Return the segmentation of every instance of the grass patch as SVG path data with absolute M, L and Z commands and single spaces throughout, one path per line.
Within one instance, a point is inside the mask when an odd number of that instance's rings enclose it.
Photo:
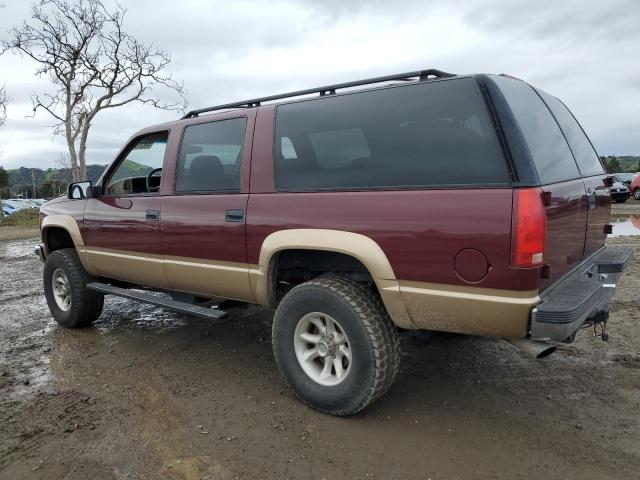
M 0 218 L 0 226 L 12 226 L 35 227 L 39 227 L 39 209 L 35 208 L 28 208 L 16 212 L 11 215 Z

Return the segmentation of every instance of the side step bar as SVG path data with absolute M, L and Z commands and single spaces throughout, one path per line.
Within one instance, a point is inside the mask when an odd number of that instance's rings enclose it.
M 226 312 L 212 308 L 209 308 L 182 302 L 167 298 L 157 296 L 147 292 L 139 291 L 135 291 L 130 289 L 117 287 L 108 284 L 97 282 L 92 282 L 87 284 L 87 288 L 105 294 L 109 294 L 131 299 L 141 302 L 159 306 L 168 310 L 180 313 L 211 319 L 218 319 L 226 316 Z

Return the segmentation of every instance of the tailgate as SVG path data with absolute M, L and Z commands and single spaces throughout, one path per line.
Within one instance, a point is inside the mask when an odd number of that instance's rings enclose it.
M 585 239 L 585 231 L 588 219 L 588 205 L 585 187 L 582 179 L 568 181 L 544 186 L 542 191 L 550 193 L 551 197 L 546 208 L 547 216 L 547 226 L 545 250 L 545 263 L 549 268 L 549 278 L 542 279 L 541 286 L 542 290 L 553 283 L 572 268 L 582 261 L 584 255 Z
M 610 193 L 603 180 L 606 175 L 593 146 L 573 115 L 560 100 L 521 81 L 502 77 L 493 77 L 508 103 L 536 170 L 541 188 L 545 192 L 547 223 L 544 262 L 547 266 L 545 278 L 541 281 L 541 291 L 554 283 L 585 258 L 600 248 L 606 240 L 605 225 L 609 221 L 610 207 Z
M 584 250 L 584 257 L 588 256 L 600 248 L 605 243 L 607 236 L 605 232 L 605 227 L 610 221 L 611 200 L 609 190 L 604 184 L 604 179 L 607 175 L 601 175 L 584 179 L 588 201 L 588 212 L 586 236 Z

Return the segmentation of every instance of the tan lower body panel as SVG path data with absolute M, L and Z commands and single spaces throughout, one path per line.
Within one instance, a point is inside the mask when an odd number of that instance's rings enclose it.
M 408 329 L 424 329 L 510 338 L 525 337 L 531 309 L 539 302 L 538 291 L 515 291 L 451 285 L 381 279 L 377 278 L 375 282 L 384 304 L 393 322 L 400 327 Z M 80 252 L 81 259 L 85 254 L 94 274 L 155 288 L 182 291 L 206 297 L 221 297 L 268 305 L 268 285 L 264 268 L 257 265 L 184 257 L 173 257 L 135 252 L 87 247 Z
M 255 301 L 249 282 L 249 265 L 241 263 L 209 260 L 196 258 L 165 256 L 155 254 L 89 247 L 86 252 L 96 275 L 103 276 L 155 288 L 182 291 L 206 297 L 221 297 L 251 302 Z
M 221 297 L 249 302 L 256 302 L 249 281 L 249 264 L 178 257 L 166 257 L 164 264 L 166 274 L 172 289 L 194 293 L 204 296 L 210 296 Z
M 400 291 L 415 328 L 423 329 L 509 338 L 520 338 L 526 336 L 531 309 L 540 301 L 537 290 L 529 291 L 517 291 L 405 281 L 400 281 Z
M 95 275 L 108 277 L 145 286 L 165 289 L 169 289 L 169 287 L 164 270 L 163 259 L 161 255 L 147 254 L 143 253 L 109 249 L 86 247 L 86 254 L 93 268 Z

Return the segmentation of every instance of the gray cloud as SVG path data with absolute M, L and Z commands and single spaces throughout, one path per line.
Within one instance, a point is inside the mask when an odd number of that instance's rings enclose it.
M 399 2 L 380 0 L 218 1 L 164 2 L 161 9 L 155 0 L 139 0 L 129 3 L 126 24 L 127 31 L 172 53 L 173 61 L 170 68 L 176 79 L 184 80 L 192 108 L 375 75 L 432 67 L 459 73 L 486 72 L 514 74 L 563 99 L 582 122 L 601 154 L 640 154 L 640 116 L 636 113 L 640 100 L 640 66 L 636 60 L 640 46 L 640 11 L 636 0 L 586 1 L 473 0 L 444 4 L 414 0 Z M 13 99 L 6 124 L 0 130 L 0 165 L 52 166 L 59 152 L 64 152 L 64 142 L 44 127 L 51 122 L 41 113 L 34 119 L 24 119 L 31 111 L 30 94 L 47 89 L 47 80 L 33 78 L 34 64 L 11 55 L 0 56 L 0 83 L 5 82 Z M 158 111 L 138 104 L 99 115 L 89 139 L 88 158 L 91 163 L 108 163 L 130 135 L 142 127 L 176 118 L 176 113 Z M 0 35 L 29 14 L 28 1 L 8 3 L 0 16 Z

